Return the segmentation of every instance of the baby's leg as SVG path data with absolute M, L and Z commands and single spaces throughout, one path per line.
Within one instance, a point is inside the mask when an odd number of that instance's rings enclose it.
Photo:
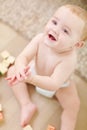
M 63 112 L 61 118 L 61 130 L 75 130 L 75 126 L 77 118 L 78 113 L 79 111 L 80 103 L 79 98 L 77 93 L 75 84 L 72 82 L 71 82 L 70 86 L 66 88 L 61 88 L 61 89 L 57 91 L 56 96 L 58 99 L 63 109 Z
M 21 107 L 21 126 L 23 127 L 27 125 L 31 119 L 34 114 L 36 110 L 36 108 L 35 104 L 32 103 L 30 99 L 29 94 L 27 90 L 27 86 L 26 83 L 23 83 L 21 82 L 11 87 L 19 103 Z M 15 71 L 14 70 L 14 66 L 12 68 L 11 66 L 9 70 L 8 71 L 8 75 L 7 73 L 8 77 L 13 75 Z

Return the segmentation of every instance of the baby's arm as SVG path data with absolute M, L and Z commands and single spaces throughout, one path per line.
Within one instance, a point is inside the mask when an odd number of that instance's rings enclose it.
M 42 34 L 38 34 L 34 39 L 33 37 L 33 40 L 28 44 L 17 58 L 15 62 L 15 66 L 19 68 L 19 70 L 21 66 L 26 66 L 33 58 L 36 54 L 38 47 L 38 43 L 39 43 L 42 36 Z
M 13 83 L 14 82 L 14 78 L 12 78 L 15 77 L 16 77 L 16 81 L 18 78 L 19 81 L 24 80 L 22 79 L 26 77 L 25 73 L 26 69 L 26 67 L 36 54 L 38 47 L 38 45 L 42 36 L 42 34 L 38 34 L 24 49 L 22 52 L 17 58 L 15 62 L 15 75 L 13 77 L 9 77 L 7 77 L 8 80 L 9 78 L 12 83 L 11 79 L 13 79 Z
M 75 69 L 75 63 L 74 62 L 69 60 L 68 62 L 67 60 L 62 62 L 58 65 L 57 65 L 55 69 L 54 70 L 53 74 L 50 76 L 44 76 L 36 75 L 32 76 L 31 80 L 29 81 L 36 86 L 37 86 L 44 89 L 51 90 L 51 91 L 54 90 L 58 90 L 59 89 L 62 84 L 63 86 L 63 84 L 70 76 Z

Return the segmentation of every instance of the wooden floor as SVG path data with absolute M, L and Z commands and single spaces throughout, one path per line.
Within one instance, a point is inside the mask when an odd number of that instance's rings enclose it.
M 60 130 L 60 119 L 62 110 L 60 105 L 57 101 L 56 99 L 49 99 L 35 92 L 34 88 L 32 86 L 30 89 L 30 93 L 32 101 L 37 105 L 38 109 L 38 111 L 32 120 L 31 123 L 33 130 L 46 130 L 46 129 L 49 123 L 55 126 L 56 128 L 56 130 Z M 4 122 L 0 124 L 0 130 L 22 130 L 22 128 L 20 126 L 20 107 L 12 92 L 10 87 L 8 87 L 5 77 L 0 77 L 0 103 L 2 104 L 3 108 L 4 118 Z M 8 50 L 10 53 L 16 57 L 22 50 L 26 45 L 29 42 L 25 39 L 11 28 L 8 26 L 2 23 L 0 23 L 0 52 L 4 50 Z M 79 94 L 81 101 L 81 107 L 78 118 L 76 126 L 76 130 L 87 130 L 87 83 L 77 76 L 75 74 L 75 79 L 77 86 L 77 90 Z

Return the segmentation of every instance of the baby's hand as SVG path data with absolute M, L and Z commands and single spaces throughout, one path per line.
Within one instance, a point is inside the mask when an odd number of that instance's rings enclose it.
M 27 66 L 26 69 L 25 67 L 23 73 L 19 73 L 19 75 L 14 74 L 12 77 L 7 77 L 6 79 L 8 82 L 9 86 L 12 86 L 20 82 L 25 81 L 26 81 L 27 78 L 30 72 L 29 73 L 29 68 L 31 67 Z
M 8 82 L 9 86 L 12 86 L 18 83 L 19 82 L 14 74 L 12 77 L 7 77 L 6 79 Z
M 30 67 L 28 65 L 27 67 L 23 67 L 18 70 L 16 70 L 16 78 L 19 80 L 17 81 L 21 81 L 27 78 L 28 72 Z

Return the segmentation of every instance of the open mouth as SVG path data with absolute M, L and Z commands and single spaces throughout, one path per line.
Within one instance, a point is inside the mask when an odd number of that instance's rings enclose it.
M 51 41 L 56 41 L 56 39 L 52 34 L 48 34 L 49 39 L 53 40 Z

